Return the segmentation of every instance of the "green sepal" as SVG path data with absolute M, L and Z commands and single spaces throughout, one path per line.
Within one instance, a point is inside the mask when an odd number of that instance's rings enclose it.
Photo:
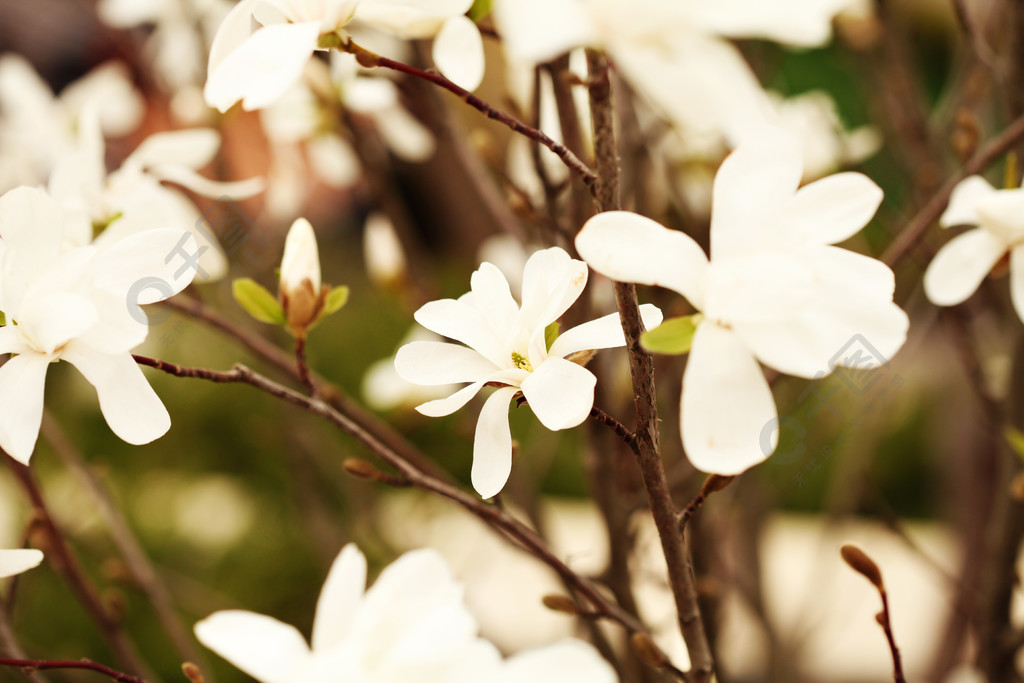
M 276 297 L 260 284 L 250 278 L 235 279 L 232 286 L 233 296 L 242 308 L 254 318 L 262 322 L 273 324 L 283 325 L 287 322 L 282 308 Z
M 551 346 L 560 333 L 560 325 L 557 321 L 549 324 L 545 329 L 545 344 L 546 350 L 550 351 Z
M 493 4 L 493 0 L 475 0 L 468 13 L 469 18 L 475 22 L 485 17 L 492 12 Z
M 641 345 L 650 352 L 671 355 L 679 355 L 687 353 L 690 349 L 695 331 L 697 327 L 703 318 L 702 314 L 698 313 L 693 315 L 667 319 L 661 325 L 654 329 L 643 333 L 641 337 Z
M 349 295 L 349 288 L 346 286 L 337 286 L 330 289 L 325 299 L 321 315 L 321 317 L 333 314 L 342 308 L 347 302 Z
M 1007 426 L 1004 431 L 1004 437 L 1008 443 L 1011 449 L 1017 457 L 1024 461 L 1024 433 L 1015 427 L 1011 426 Z
M 4 312 L 0 310 L 0 326 L 4 326 L 7 324 L 6 321 L 6 317 Z

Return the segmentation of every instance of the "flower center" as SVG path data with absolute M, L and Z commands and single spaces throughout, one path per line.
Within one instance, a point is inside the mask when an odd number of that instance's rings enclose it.
M 533 372 L 532 364 L 529 361 L 525 356 L 516 351 L 512 351 L 511 357 L 513 365 L 518 369 L 526 370 L 528 372 Z

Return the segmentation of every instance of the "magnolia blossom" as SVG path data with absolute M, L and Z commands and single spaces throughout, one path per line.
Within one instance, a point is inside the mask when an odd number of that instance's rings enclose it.
M 162 301 L 187 286 L 195 275 L 196 244 L 186 231 L 160 228 L 130 236 L 102 250 L 92 246 L 65 248 L 64 230 L 67 221 L 60 206 L 39 188 L 16 188 L 0 198 L 0 307 L 7 324 L 0 328 L 0 353 L 13 355 L 0 369 L 0 447 L 26 465 L 33 451 L 42 419 L 45 375 L 50 364 L 62 359 L 71 363 L 95 386 L 104 418 L 117 436 L 132 444 L 144 444 L 164 434 L 171 424 L 168 413 L 131 356 L 131 350 L 145 339 L 149 327 L 139 305 Z
M 1001 259 L 1009 253 L 1011 299 L 1018 316 L 1024 321 L 1024 188 L 997 190 L 980 176 L 970 176 L 959 183 L 952 193 L 948 207 L 941 217 L 940 224 L 945 228 L 958 225 L 972 225 L 976 227 L 957 236 L 942 247 L 927 268 L 924 279 L 925 293 L 933 303 L 944 306 L 959 304 L 976 291 L 981 282 Z
M 607 212 L 590 219 L 576 238 L 577 249 L 592 268 L 614 279 L 664 287 L 680 293 L 703 314 L 696 327 L 683 380 L 681 404 L 682 441 L 690 460 L 699 470 L 727 475 L 738 473 L 766 459 L 777 446 L 777 414 L 772 394 L 757 362 L 789 374 L 812 379 L 845 365 L 865 362 L 859 354 L 843 355 L 850 343 L 862 338 L 885 361 L 904 344 L 908 325 L 907 315 L 893 303 L 894 277 L 890 269 L 877 260 L 832 246 L 854 235 L 870 220 L 882 198 L 882 191 L 867 177 L 854 172 L 833 175 L 798 189 L 802 170 L 799 146 L 781 130 L 774 136 L 742 146 L 724 161 L 715 179 L 711 226 L 711 260 L 691 237 L 630 212 Z
M 463 603 L 463 590 L 438 552 L 428 549 L 410 551 L 385 568 L 371 588 L 366 588 L 367 562 L 355 545 L 345 546 L 330 570 L 317 603 L 310 645 L 297 629 L 270 617 L 241 610 L 219 611 L 194 626 L 198 640 L 261 683 L 334 683 L 341 680 L 363 683 L 396 683 L 403 680 L 429 683 L 554 683 L 566 680 L 609 683 L 616 679 L 612 670 L 593 648 L 581 641 L 568 640 L 503 660 L 494 645 L 477 636 L 478 625 Z
M 278 100 L 300 77 L 313 52 L 348 38 L 346 27 L 353 20 L 407 39 L 434 38 L 434 58 L 439 69 L 464 88 L 474 89 L 483 78 L 483 45 L 478 29 L 465 15 L 473 0 L 322 0 L 318 2 L 299 0 L 242 0 L 228 15 L 218 30 L 211 49 L 204 96 L 208 103 L 223 112 L 240 100 L 246 110 L 260 109 Z M 252 21 L 258 22 L 258 29 L 251 31 Z
M 44 556 L 41 551 L 34 549 L 0 549 L 0 578 L 5 578 L 19 574 L 37 566 L 42 562 Z
M 446 299 L 427 303 L 414 314 L 421 326 L 466 345 L 439 342 L 414 342 L 399 349 L 394 363 L 399 375 L 415 384 L 432 385 L 468 382 L 472 383 L 447 398 L 423 403 L 416 410 L 433 417 L 448 415 L 462 407 L 488 383 L 501 385 L 484 403 L 476 429 L 471 477 L 474 488 L 486 499 L 499 493 L 509 477 L 512 459 L 512 444 L 507 412 L 510 400 L 520 391 L 541 423 L 551 431 L 576 427 L 586 419 L 593 405 L 596 377 L 581 364 L 589 358 L 585 351 L 622 346 L 625 342 L 617 315 L 613 314 L 575 327 L 550 340 L 549 328 L 582 293 L 588 274 L 586 263 L 571 259 L 564 250 L 555 247 L 533 253 L 524 269 L 521 306 L 513 299 L 507 279 L 496 266 L 485 262 L 471 277 L 471 291 L 456 300 Z M 661 313 L 655 306 L 641 307 L 647 325 L 660 323 Z

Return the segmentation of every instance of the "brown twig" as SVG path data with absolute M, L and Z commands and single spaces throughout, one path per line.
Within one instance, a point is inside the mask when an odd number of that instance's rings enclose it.
M 310 369 L 307 361 L 306 348 L 306 340 L 304 336 L 300 336 L 295 339 L 294 351 L 296 368 L 299 380 L 303 385 L 310 396 L 317 396 L 317 387 L 311 377 Z
M 595 406 L 590 410 L 590 417 L 597 422 L 610 428 L 635 454 L 639 455 L 639 448 L 637 444 L 637 436 L 620 422 L 600 409 Z
M 876 615 L 876 620 L 883 629 L 892 655 L 894 670 L 894 683 L 907 683 L 903 672 L 901 658 L 892 629 L 887 594 L 881 572 L 876 563 L 861 549 L 853 544 L 843 545 L 840 551 L 843 560 L 855 571 L 863 576 L 874 585 L 879 593 L 882 604 L 882 611 Z
M 0 658 L 0 666 L 19 667 L 31 672 L 36 670 L 59 669 L 89 670 L 100 674 L 120 683 L 146 683 L 145 679 L 115 670 L 106 666 L 85 659 L 76 661 L 19 659 L 7 658 Z

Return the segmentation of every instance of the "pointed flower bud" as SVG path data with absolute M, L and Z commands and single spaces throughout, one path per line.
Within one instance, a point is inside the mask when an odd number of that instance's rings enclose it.
M 280 273 L 279 298 L 289 327 L 296 336 L 304 336 L 306 330 L 318 319 L 322 303 L 321 290 L 322 286 L 319 257 L 315 234 L 309 221 L 304 218 L 299 218 L 292 224 L 286 239 Z

